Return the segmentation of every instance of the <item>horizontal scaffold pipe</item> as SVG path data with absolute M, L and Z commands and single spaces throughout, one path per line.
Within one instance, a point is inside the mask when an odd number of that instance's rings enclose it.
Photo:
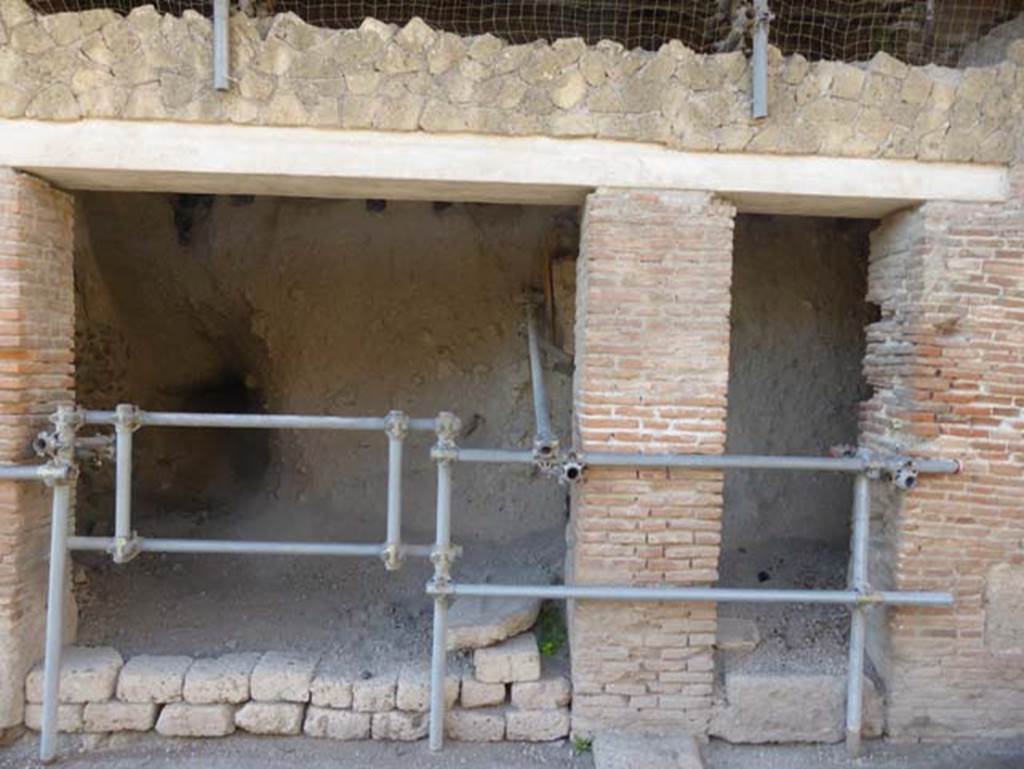
M 375 431 L 387 429 L 387 417 L 353 417 L 305 415 L 231 414 L 175 412 L 156 412 L 138 411 L 136 419 L 139 426 L 211 428 L 289 429 Z M 85 424 L 116 425 L 116 414 L 112 411 L 84 411 Z M 409 419 L 408 426 L 409 430 L 434 432 L 435 420 L 431 418 Z
M 846 605 L 880 604 L 924 606 L 950 606 L 954 602 L 950 593 L 902 591 L 880 591 L 861 594 L 853 590 L 816 590 L 752 589 L 713 587 L 668 587 L 654 588 L 619 586 L 513 585 L 452 583 L 440 590 L 428 584 L 428 594 L 442 593 L 457 596 L 498 597 L 520 597 L 558 600 L 562 599 L 671 602 L 833 604 Z
M 835 457 L 677 454 L 636 454 L 601 452 L 588 452 L 581 457 L 586 466 L 673 467 L 697 469 L 749 469 L 844 472 L 851 473 L 860 473 L 876 468 L 896 470 L 910 462 L 918 473 L 947 474 L 960 472 L 960 463 L 955 460 L 931 459 L 918 459 L 910 457 L 886 457 L 876 461 L 862 457 Z
M 456 453 L 457 461 L 469 463 L 526 464 L 533 464 L 536 459 L 532 451 L 496 449 L 469 449 L 457 448 Z
M 67 477 L 67 469 L 46 464 L 37 465 L 0 465 L 0 480 L 58 480 Z
M 137 543 L 138 550 L 142 552 L 185 553 L 329 556 L 377 557 L 384 555 L 385 549 L 383 544 L 340 543 L 266 542 L 230 540 L 209 540 L 138 538 Z M 110 551 L 114 545 L 114 539 L 109 537 L 75 537 L 68 538 L 68 548 L 74 550 Z M 432 545 L 403 545 L 400 549 L 402 556 L 428 557 L 433 549 Z

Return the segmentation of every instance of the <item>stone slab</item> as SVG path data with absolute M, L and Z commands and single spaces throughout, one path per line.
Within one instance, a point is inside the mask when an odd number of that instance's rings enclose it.
M 565 707 L 555 709 L 535 710 L 522 710 L 515 708 L 509 709 L 506 713 L 506 740 L 513 741 L 540 742 L 557 740 L 566 738 L 569 734 L 571 722 L 569 709 Z
M 449 650 L 481 648 L 495 644 L 529 630 L 536 621 L 541 605 L 540 599 L 462 596 L 455 600 L 449 613 L 447 644 Z
M 272 735 L 298 735 L 302 729 L 305 707 L 302 703 L 282 702 L 271 703 L 250 701 L 237 710 L 234 715 L 235 725 L 251 734 Z
M 141 655 L 129 659 L 120 672 L 117 685 L 117 698 L 125 702 L 138 703 L 169 703 L 181 700 L 185 676 L 193 660 L 186 656 L 169 656 Z
M 318 660 L 313 656 L 283 652 L 266 652 L 252 670 L 250 682 L 250 693 L 253 700 L 268 702 L 308 702 L 310 698 L 310 688 Z
M 725 701 L 717 704 L 712 716 L 710 734 L 735 743 L 767 743 L 790 742 L 836 743 L 845 737 L 845 705 L 846 683 L 845 674 L 806 674 L 765 672 L 751 673 L 736 672 L 725 675 Z M 864 678 L 865 705 L 864 720 L 866 737 L 876 735 L 882 732 L 883 704 L 870 679 Z
M 195 704 L 215 704 L 220 703 L 235 704 L 247 701 L 250 697 L 250 678 L 252 671 L 261 656 L 257 653 L 235 653 L 213 658 L 196 659 L 186 673 L 183 688 L 183 697 L 185 701 Z
M 475 709 L 471 710 L 457 708 L 446 712 L 445 729 L 446 735 L 453 740 L 468 742 L 494 742 L 503 741 L 505 734 L 505 715 L 504 708 Z
M 372 714 L 372 738 L 376 740 L 399 741 L 414 741 L 422 739 L 427 736 L 429 725 L 429 715 L 425 712 L 409 712 L 394 710 L 389 712 Z
M 235 731 L 234 713 L 236 707 L 226 704 L 193 704 L 180 702 L 165 705 L 161 711 L 156 724 L 156 731 L 163 736 L 190 737 L 219 737 L 229 735 Z
M 118 675 L 124 663 L 122 657 L 115 649 L 108 647 L 73 647 L 64 648 L 61 661 L 59 702 L 67 703 L 103 702 L 113 698 Z M 40 662 L 29 674 L 26 680 L 26 700 L 31 703 L 42 702 L 43 668 Z
M 595 735 L 592 748 L 595 769 L 685 769 L 703 769 L 699 746 L 695 738 L 687 735 L 669 736 L 608 732 Z
M 369 739 L 371 732 L 371 717 L 370 713 L 363 713 L 310 706 L 307 709 L 302 732 L 308 736 L 341 740 L 358 740 Z
M 84 707 L 83 717 L 84 729 L 88 732 L 107 733 L 127 731 L 147 731 L 152 729 L 156 721 L 158 707 L 157 703 L 131 703 L 112 700 L 107 702 L 87 703 Z
M 476 679 L 485 683 L 510 683 L 524 681 L 537 681 L 541 674 L 540 656 L 535 636 L 530 632 L 505 641 L 495 646 L 478 649 L 474 652 L 474 674 Z

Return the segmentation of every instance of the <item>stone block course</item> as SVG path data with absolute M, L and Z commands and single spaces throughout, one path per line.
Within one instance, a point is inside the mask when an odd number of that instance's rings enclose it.
M 180 702 L 167 704 L 161 709 L 156 726 L 156 731 L 163 736 L 184 737 L 222 737 L 235 732 L 235 706 L 224 704 L 193 704 Z
M 317 659 L 308 655 L 280 652 L 266 652 L 253 668 L 250 681 L 251 696 L 253 700 L 268 702 L 284 701 L 289 702 L 308 702 L 310 698 L 310 689 L 317 663 Z
M 354 681 L 352 687 L 352 707 L 355 711 L 364 712 L 381 712 L 393 709 L 395 705 L 397 678 L 397 674 L 382 674 L 365 679 Z
M 371 714 L 367 713 L 308 706 L 302 731 L 308 736 L 341 740 L 358 740 L 369 739 L 371 732 Z
M 516 708 L 509 709 L 506 713 L 506 733 L 505 738 L 510 741 L 543 742 L 567 738 L 570 731 L 570 716 L 569 709 L 565 707 L 555 709 L 537 710 L 524 710 Z
M 503 740 L 505 735 L 505 715 L 504 708 L 493 708 L 468 710 L 457 708 L 446 712 L 445 730 L 448 737 L 454 740 L 468 742 L 495 742 Z
M 495 646 L 478 649 L 473 654 L 474 675 L 477 680 L 486 683 L 508 683 L 522 681 L 537 681 L 540 677 L 540 656 L 535 636 L 530 632 L 505 641 Z
M 66 703 L 103 702 L 113 698 L 119 673 L 123 664 L 123 659 L 117 651 L 109 647 L 66 647 L 62 654 L 59 689 L 59 702 Z M 25 685 L 26 697 L 29 702 L 38 703 L 42 702 L 43 668 L 41 662 L 29 674 Z
M 57 713 L 58 731 L 65 733 L 79 733 L 84 731 L 83 713 L 85 704 L 59 704 Z M 34 703 L 26 703 L 24 711 L 25 727 L 35 731 L 41 731 L 42 713 L 42 705 Z
M 107 702 L 88 703 L 84 706 L 83 721 L 85 731 L 102 733 L 128 731 L 147 731 L 153 729 L 157 718 L 158 705 L 154 703 L 129 703 L 112 700 Z
M 561 671 L 546 671 L 538 681 L 532 682 L 519 682 L 511 685 L 511 704 L 522 710 L 555 710 L 568 705 L 571 699 L 571 685 L 567 676 Z
M 141 655 L 132 658 L 125 664 L 119 675 L 116 692 L 118 700 L 135 703 L 165 703 L 181 701 L 185 676 L 193 660 L 186 656 L 167 656 Z
M 427 736 L 429 725 L 428 714 L 424 712 L 407 712 L 395 710 L 393 711 L 373 714 L 371 726 L 372 738 L 376 740 L 403 741 L 414 741 L 422 739 Z
M 424 712 L 429 710 L 430 696 L 430 670 L 428 665 L 410 665 L 402 668 L 398 676 L 395 704 L 398 710 L 412 712 Z M 445 680 L 445 699 L 446 707 L 452 707 L 459 698 L 460 688 L 460 678 L 456 675 L 449 673 Z
M 255 653 L 236 653 L 217 657 L 196 659 L 185 674 L 183 689 L 183 697 L 185 701 L 195 704 L 238 703 L 244 702 L 250 698 L 250 676 L 261 655 Z
M 234 714 L 234 721 L 236 726 L 252 734 L 273 735 L 296 735 L 302 731 L 305 707 L 301 703 L 283 702 L 266 703 L 250 701 L 239 708 Z
M 507 698 L 508 688 L 505 683 L 486 683 L 478 681 L 473 676 L 467 676 L 462 681 L 460 696 L 460 705 L 464 708 L 474 708 L 494 706 L 504 704 Z
M 321 707 L 342 708 L 350 708 L 352 704 L 352 683 L 358 677 L 356 673 L 346 668 L 321 663 L 316 672 L 311 684 L 311 701 L 313 705 Z

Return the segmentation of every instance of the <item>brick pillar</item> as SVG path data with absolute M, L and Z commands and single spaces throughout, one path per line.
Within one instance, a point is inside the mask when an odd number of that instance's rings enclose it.
M 16 463 L 33 459 L 30 444 L 56 403 L 73 398 L 73 354 L 74 312 L 72 247 L 73 241 L 73 198 L 36 179 L 0 167 L 0 463 Z M 23 712 L 23 679 L 41 653 L 44 625 L 49 524 L 49 491 L 40 483 L 0 482 L 0 729 L 21 723 Z
M 578 271 L 576 338 L 576 443 L 583 451 L 720 453 L 724 450 L 734 208 L 704 192 L 600 190 L 587 198 Z M 711 604 L 627 604 L 604 602 L 575 602 L 570 619 L 574 696 L 574 732 L 585 734 L 602 726 L 671 729 L 700 734 L 707 731 L 711 703 L 716 609 Z M 570 572 L 577 583 L 686 586 L 710 584 L 717 579 L 722 503 L 722 473 L 620 468 L 592 468 L 574 493 Z
M 900 609 L 879 615 L 871 653 L 887 684 L 888 732 L 899 737 L 1018 735 L 1024 731 L 1024 488 L 1024 167 L 1016 171 L 1016 195 L 1008 205 L 929 204 L 888 217 L 873 234 L 868 299 L 881 306 L 881 319 L 869 326 L 865 372 L 876 393 L 862 411 L 862 434 L 865 445 L 923 455 L 962 459 L 965 471 L 957 476 L 923 478 L 916 489 L 901 495 L 881 490 L 874 535 L 880 550 L 872 581 L 908 590 L 949 590 L 956 596 L 955 609 Z

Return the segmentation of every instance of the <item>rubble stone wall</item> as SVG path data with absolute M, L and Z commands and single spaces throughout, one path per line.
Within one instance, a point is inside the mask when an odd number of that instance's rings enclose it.
M 742 52 L 702 56 L 673 41 L 656 52 L 629 50 L 608 40 L 589 47 L 579 38 L 512 46 L 489 34 L 467 38 L 434 30 L 416 18 L 400 29 L 368 18 L 359 29 L 335 30 L 310 26 L 291 13 L 260 19 L 234 14 L 230 30 L 232 86 L 226 94 L 213 90 L 211 20 L 189 11 L 181 17 L 160 14 L 151 6 L 136 7 L 126 18 L 108 9 L 38 16 L 21 0 L 0 0 L 0 118 L 70 121 L 94 118 L 333 128 L 601 138 L 657 143 L 685 150 L 850 156 L 1003 163 L 1011 158 L 1017 129 L 1024 118 L 1024 40 L 1008 45 L 1005 62 L 966 70 L 910 67 L 883 53 L 863 65 L 785 57 L 772 48 L 769 60 L 769 119 L 756 121 L 750 117 L 750 66 Z

